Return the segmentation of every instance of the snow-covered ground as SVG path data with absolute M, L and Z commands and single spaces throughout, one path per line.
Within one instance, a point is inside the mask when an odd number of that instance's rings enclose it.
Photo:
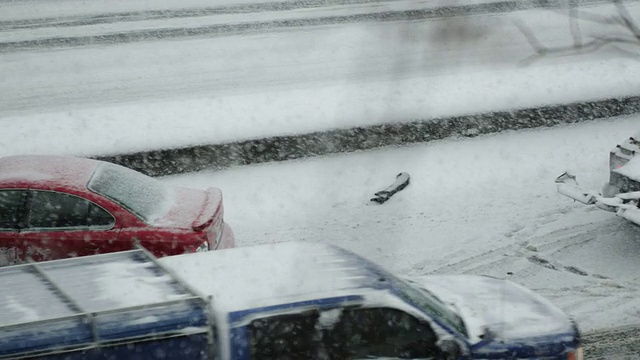
M 93 155 L 216 142 L 370 124 L 608 97 L 639 94 L 640 63 L 609 47 L 586 55 L 547 58 L 523 67 L 521 62 L 533 52 L 511 20 L 521 18 L 548 44 L 563 45 L 572 43 L 566 16 L 548 11 L 526 11 L 512 13 L 428 21 L 409 21 L 306 27 L 276 33 L 82 47 L 0 52 L 0 155 L 27 153 Z M 629 324 L 640 325 L 640 230 L 611 214 L 574 203 L 556 193 L 553 179 L 567 168 L 573 170 L 584 187 L 597 188 L 606 180 L 608 152 L 615 144 L 639 130 L 639 116 L 544 129 L 515 132 L 280 163 L 251 166 L 166 178 L 167 182 L 197 187 L 219 186 L 225 194 L 226 218 L 235 230 L 239 246 L 291 240 L 323 241 L 341 245 L 364 255 L 401 274 L 469 273 L 508 277 L 547 296 L 578 320 L 584 331 Z M 411 185 L 382 206 L 368 202 L 373 193 L 388 185 L 401 170 L 412 174 Z M 588 24 L 583 33 L 609 33 L 609 26 Z M 2 29 L 0 43 L 13 40 Z M 608 13 L 612 8 L 599 6 L 593 12 Z M 53 4 L 45 1 L 26 1 L 18 4 Z M 629 9 L 636 15 L 639 9 L 634 3 Z
M 281 163 L 241 167 L 225 171 L 168 177 L 166 182 L 202 188 L 215 184 L 222 189 L 225 197 L 226 219 L 234 228 L 239 246 L 294 240 L 322 241 L 343 246 L 366 256 L 401 274 L 484 274 L 510 279 L 542 293 L 576 318 L 584 330 L 640 323 L 640 229 L 609 213 L 576 203 L 556 193 L 554 178 L 568 168 L 575 172 L 581 185 L 597 190 L 608 178 L 608 152 L 620 141 L 639 129 L 640 116 L 546 129 L 504 133 L 471 139 L 454 139 L 418 145 Z M 382 206 L 368 202 L 374 193 L 390 184 L 401 170 L 411 173 L 411 184 Z
M 297 9 L 304 9 L 308 12 L 338 8 L 344 13 L 345 7 L 360 6 L 371 9 L 381 6 L 387 6 L 396 9 L 431 8 L 444 5 L 453 5 L 457 1 L 447 0 L 417 0 L 413 1 L 401 0 L 394 1 L 376 0 L 345 0 L 341 1 L 329 0 L 306 1 L 302 2 L 275 0 L 246 0 L 234 2 L 229 0 L 152 0 L 113 0 L 107 1 L 63 0 L 52 1 L 48 0 L 24 0 L 22 1 L 6 1 L 0 4 L 0 21 L 17 21 L 50 18 L 66 19 L 71 18 L 75 19 L 93 16 L 102 16 L 106 14 L 158 11 L 182 11 L 190 9 L 222 9 L 217 12 L 227 13 L 223 9 L 237 8 L 246 5 L 280 4 L 279 8 L 294 8 L 293 14 L 285 12 L 286 16 L 292 16 L 299 15 Z M 465 0 L 464 4 L 488 3 L 492 0 Z M 245 17 L 244 21 L 254 20 L 255 16 Z M 372 6 L 366 3 L 373 3 L 377 6 Z
M 131 43 L 114 46 L 89 46 L 80 48 L 1 52 L 0 103 L 0 155 L 41 152 L 63 154 L 96 155 L 208 143 L 216 143 L 267 136 L 412 120 L 617 96 L 640 93 L 640 83 L 635 79 L 640 71 L 640 62 L 611 47 L 580 56 L 549 57 L 524 67 L 521 62 L 534 53 L 512 22 L 518 19 L 528 24 L 546 45 L 570 45 L 572 41 L 566 14 L 540 10 L 426 21 L 374 22 L 312 27 L 253 35 Z M 584 35 L 618 33 L 613 26 L 584 22 L 581 30 Z M 122 31 L 125 23 L 101 24 L 104 32 Z M 58 31 L 76 31 L 79 37 L 85 33 L 77 27 L 51 28 L 52 36 L 58 36 Z M 592 13 L 612 14 L 612 6 L 588 7 Z M 0 34 L 0 43 L 13 41 L 13 32 L 4 29 Z M 633 2 L 628 9 L 634 14 L 640 14 L 640 6 Z M 196 17 L 181 20 L 186 24 L 196 21 Z M 70 137 L 83 139 L 73 142 L 66 141 Z

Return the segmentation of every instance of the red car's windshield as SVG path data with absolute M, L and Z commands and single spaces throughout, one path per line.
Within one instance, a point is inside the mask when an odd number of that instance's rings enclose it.
M 159 181 L 150 177 L 130 169 L 120 166 L 108 163 L 103 163 L 97 169 L 86 186 L 92 191 L 116 202 L 133 213 L 147 223 L 151 223 L 155 220 L 165 215 L 170 208 L 172 203 L 172 194 L 171 189 Z

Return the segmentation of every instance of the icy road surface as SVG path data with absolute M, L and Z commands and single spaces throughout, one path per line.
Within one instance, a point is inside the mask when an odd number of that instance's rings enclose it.
M 638 131 L 640 117 L 634 117 L 540 130 L 510 132 L 470 139 L 456 139 L 411 146 L 281 163 L 234 168 L 218 173 L 203 173 L 165 178 L 170 183 L 203 188 L 213 184 L 222 188 L 225 197 L 226 219 L 234 228 L 239 245 L 298 240 L 326 242 L 343 246 L 368 257 L 401 274 L 481 274 L 510 279 L 541 293 L 574 317 L 584 332 L 634 324 L 619 343 L 613 336 L 599 337 L 599 344 L 635 344 L 628 358 L 623 345 L 620 359 L 638 358 L 640 313 L 640 229 L 610 213 L 576 203 L 556 193 L 554 178 L 568 168 L 575 172 L 582 186 L 598 189 L 608 178 L 608 152 L 621 140 Z M 369 203 L 373 193 L 387 186 L 401 170 L 411 173 L 411 184 L 383 205 Z M 614 359 L 610 353 L 604 358 Z

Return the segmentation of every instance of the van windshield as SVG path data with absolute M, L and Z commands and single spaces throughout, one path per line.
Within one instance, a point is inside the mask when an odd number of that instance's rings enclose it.
M 429 292 L 418 287 L 412 283 L 408 283 L 398 278 L 389 279 L 393 282 L 394 288 L 398 291 L 401 296 L 418 308 L 435 318 L 441 321 L 458 332 L 468 337 L 468 334 L 462 319 L 458 314 L 453 311 L 437 297 Z

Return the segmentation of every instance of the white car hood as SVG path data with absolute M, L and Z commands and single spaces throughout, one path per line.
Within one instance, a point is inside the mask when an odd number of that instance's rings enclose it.
M 575 330 L 572 322 L 563 311 L 556 307 L 544 298 L 525 288 L 512 282 L 484 276 L 460 275 L 451 276 L 433 276 L 411 277 L 411 281 L 425 289 L 447 304 L 463 318 L 471 343 L 476 343 L 481 340 L 486 328 L 490 330 L 493 337 L 505 340 L 513 340 L 553 335 L 574 334 Z

